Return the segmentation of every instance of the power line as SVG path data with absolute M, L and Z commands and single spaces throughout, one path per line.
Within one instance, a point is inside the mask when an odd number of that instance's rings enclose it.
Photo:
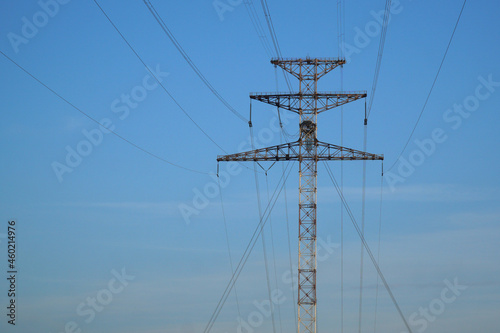
M 276 53 L 276 54 L 278 58 L 282 58 L 282 54 L 274 27 L 269 9 L 268 4 L 266 0 L 261 0 L 261 4 L 264 14 L 272 40 Z M 283 75 L 289 90 L 292 91 L 291 85 L 289 81 L 288 77 L 285 72 L 282 68 Z
M 286 224 L 287 238 L 289 266 L 290 271 L 291 275 L 291 282 L 292 286 L 291 290 L 292 298 L 295 297 L 295 283 L 293 277 L 293 269 L 291 251 L 291 244 L 289 220 L 288 205 L 287 195 L 286 182 L 284 185 L 284 190 L 285 214 Z M 297 321 L 297 303 L 293 301 L 293 312 L 295 320 L 296 323 Z M 284 167 L 282 163 L 282 172 L 284 172 Z
M 380 262 L 380 247 L 381 241 L 382 219 L 382 214 L 383 192 L 383 162 L 382 165 L 382 172 L 380 186 L 380 203 L 379 218 L 378 239 L 377 260 L 377 262 Z M 379 277 L 377 274 L 376 291 L 375 304 L 375 308 L 374 313 L 375 311 L 374 322 L 374 333 L 376 332 L 377 320 L 378 301 L 379 287 Z
M 287 195 L 286 182 L 284 185 L 285 216 L 286 220 L 287 240 L 289 261 L 289 265 L 291 276 L 291 282 L 292 286 L 291 290 L 292 298 L 295 297 L 295 285 L 293 277 L 293 269 L 291 251 L 291 245 L 289 220 Z M 280 133 L 280 144 L 283 144 L 283 137 L 287 134 L 282 125 L 279 107 L 277 107 L 277 111 L 279 120 L 280 127 L 282 130 Z M 294 316 L 296 322 L 298 322 L 298 312 L 297 308 L 298 304 L 295 302 L 293 302 L 294 305 L 292 309 Z M 275 66 L 276 90 L 279 91 L 279 84 L 277 74 L 277 70 Z M 282 172 L 283 173 L 285 172 L 284 166 L 285 165 L 281 164 Z
M 54 90 L 40 80 L 0 50 L 1 54 L 7 59 L 24 72 L 55 95 L 69 105 L 86 117 L 95 123 L 107 129 L 111 133 L 123 141 L 147 154 L 161 161 L 171 165 L 178 168 L 188 171 L 203 174 L 209 174 L 209 173 L 185 167 L 165 159 L 145 149 L 129 140 L 112 130 L 108 128 L 102 124 L 97 120 L 76 106 Z
M 269 275 L 268 262 L 266 246 L 265 237 L 265 229 L 262 228 L 261 235 L 263 250 L 265 273 L 267 285 L 269 301 L 271 305 L 270 309 L 273 331 L 273 333 L 276 333 L 275 323 L 274 310 L 272 306 L 271 287 Z M 263 216 L 262 213 L 260 191 L 259 184 L 258 180 L 257 167 L 258 162 L 254 162 L 253 164 L 254 168 L 254 174 L 256 189 L 258 210 L 259 214 L 259 218 L 262 220 Z M 253 151 L 255 148 L 253 130 L 251 123 L 249 123 L 249 128 L 251 140 L 251 145 Z M 268 218 L 271 224 L 271 219 L 269 214 Z M 267 179 L 267 171 L 266 173 L 266 181 Z M 268 198 L 269 201 L 269 195 Z
M 359 322 L 358 327 L 358 333 L 361 333 L 362 321 L 362 313 L 363 297 L 364 259 L 364 251 L 363 244 L 361 244 L 360 263 L 360 282 L 359 305 L 359 309 L 358 318 Z M 366 201 L 366 160 L 363 160 L 363 164 L 362 191 L 362 204 L 361 231 L 364 237 L 365 229 L 365 223 Z M 363 151 L 367 152 L 367 122 L 365 122 L 364 129 L 364 138 Z M 365 116 L 366 114 L 366 98 L 365 100 Z
M 242 256 L 221 297 L 204 330 L 204 333 L 210 332 L 228 297 L 247 261 L 273 209 L 280 194 L 283 189 L 284 185 L 288 178 L 295 163 L 294 161 L 290 166 L 285 168 L 284 172 L 278 183 L 272 196 L 260 220 Z M 288 169 L 288 173 L 284 176 Z M 280 184 L 282 180 L 283 184 Z
M 109 22 L 117 32 L 130 49 L 144 66 L 147 70 L 162 88 L 172 100 L 185 115 L 210 141 L 225 153 L 227 153 L 225 149 L 223 148 L 198 124 L 180 104 L 166 88 L 153 72 L 149 68 L 144 61 L 128 41 L 104 10 L 99 4 L 96 0 L 94 2 Z M 241 163 L 238 163 L 245 168 L 250 169 L 249 167 Z
M 358 234 L 373 264 L 389 295 L 401 318 L 407 328 L 409 333 L 413 333 L 407 321 L 402 312 L 400 307 L 395 298 L 371 250 L 359 227 L 353 214 L 332 172 L 328 164 L 324 162 L 328 174 L 333 183 L 342 203 L 344 206 Z
M 344 0 L 337 0 L 337 29 L 338 51 L 338 58 L 343 59 L 344 57 L 345 32 L 345 17 Z
M 248 123 L 248 120 L 231 106 L 220 94 L 206 78 L 179 43 L 166 24 L 151 2 L 147 0 L 143 0 L 144 4 L 146 5 L 153 16 L 162 29 L 171 41 L 182 56 L 192 69 L 202 81 L 211 91 L 223 104 L 229 110 L 241 120 Z
M 382 27 L 377 58 L 375 70 L 370 97 L 368 108 L 368 114 L 367 118 L 369 118 L 374 98 L 378 80 L 384 48 L 386 36 L 387 29 L 389 21 L 391 5 L 393 0 L 386 0 L 386 2 Z
M 341 333 L 344 333 L 344 208 L 341 203 L 340 208 L 340 241 L 341 245 L 340 273 L 340 321 Z M 338 34 L 337 38 L 338 44 L 338 57 L 342 59 L 344 58 L 345 39 L 345 0 L 337 0 L 337 29 Z M 340 145 L 343 146 L 344 133 L 343 118 L 344 105 L 341 105 L 340 110 Z M 340 160 L 341 188 L 343 191 L 344 181 L 344 173 L 343 160 Z M 340 88 L 343 92 L 344 82 L 344 69 L 342 64 L 340 71 Z
M 218 173 L 217 175 L 217 184 L 218 184 L 220 200 L 224 226 L 226 240 L 228 252 L 231 274 L 234 274 L 233 262 L 232 257 L 229 239 L 226 217 L 222 193 L 222 187 L 220 183 L 220 178 Z M 240 306 L 237 291 L 235 286 L 234 291 L 235 297 L 239 318 L 242 318 L 240 310 Z
M 270 45 L 258 15 L 252 0 L 244 1 L 245 7 L 253 25 L 255 30 L 268 57 L 271 58 L 272 56 L 271 46 Z
M 380 71 L 386 36 L 392 0 L 386 0 L 384 15 L 378 52 L 370 97 L 368 105 L 368 113 L 365 99 L 365 110 L 364 133 L 364 151 L 366 151 L 367 145 L 367 121 L 369 117 L 373 103 L 379 75 Z M 361 245 L 360 275 L 360 286 L 358 322 L 358 332 L 361 333 L 362 323 L 363 286 L 364 252 L 363 245 Z M 362 205 L 362 232 L 364 235 L 365 223 L 365 209 L 366 165 L 366 161 L 363 161 L 363 182 Z
M 117 32 L 130 49 L 144 66 L 147 70 L 172 100 L 178 107 L 199 130 L 215 145 L 220 149 L 225 152 L 225 150 L 201 128 L 198 124 L 180 104 L 173 96 L 165 87 L 157 77 L 149 68 L 144 61 L 128 41 L 104 10 L 100 5 L 97 0 L 94 0 L 94 2 L 109 22 Z
M 269 220 L 269 224 L 271 237 L 271 242 L 273 258 L 274 273 L 275 281 L 275 286 L 277 290 L 278 288 L 278 282 L 276 264 L 275 248 L 274 243 L 274 237 L 272 225 L 272 220 L 270 216 Z M 278 306 L 278 316 L 279 320 L 280 332 L 282 332 L 281 306 L 278 302 L 277 308 Z M 267 171 L 265 174 L 266 180 L 267 198 L 268 202 L 270 200 L 269 191 L 269 185 Z M 274 320 L 274 314 L 273 316 L 273 322 Z
M 272 20 L 269 10 L 269 8 L 266 0 L 261 0 L 261 3 L 264 13 L 268 26 L 272 40 L 274 46 L 277 54 L 280 58 L 281 56 L 281 51 L 277 37 Z
M 390 171 L 396 164 L 406 149 L 419 123 L 423 113 L 426 108 L 434 87 L 436 83 L 441 70 L 447 55 L 454 36 L 459 23 L 466 4 L 467 0 L 464 0 L 463 4 L 455 25 L 447 46 L 441 62 L 433 82 L 424 104 L 417 120 L 409 137 L 394 163 L 390 167 L 387 171 Z

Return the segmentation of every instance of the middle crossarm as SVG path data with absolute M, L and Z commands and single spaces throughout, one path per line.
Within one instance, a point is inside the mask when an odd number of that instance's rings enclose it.
M 302 111 L 312 110 L 312 108 L 316 108 L 318 113 L 326 111 L 354 101 L 366 97 L 366 92 L 361 91 L 359 92 L 321 92 L 308 94 L 302 93 L 277 93 L 255 94 L 251 94 L 249 98 L 256 100 L 294 112 L 299 113 L 301 112 L 300 107 L 302 104 Z
M 217 161 L 300 161 L 302 158 L 299 147 L 300 145 L 300 141 L 278 145 L 235 154 L 225 155 L 218 156 Z M 378 155 L 339 146 L 318 141 L 316 142 L 317 148 L 317 154 L 315 157 L 317 161 L 326 160 L 382 160 L 384 159 L 383 155 Z M 309 155 L 303 159 L 308 159 L 315 158 Z M 302 150 L 306 149 L 304 144 Z

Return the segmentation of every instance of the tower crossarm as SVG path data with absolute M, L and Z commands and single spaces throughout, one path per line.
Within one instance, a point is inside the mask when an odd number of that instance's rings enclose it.
M 299 141 L 294 142 L 282 144 L 274 146 L 233 154 L 226 155 L 222 155 L 217 157 L 217 161 L 285 161 L 295 161 L 299 160 Z
M 281 108 L 300 114 L 301 113 L 320 113 L 340 106 L 349 103 L 367 96 L 366 91 L 353 91 L 349 92 L 329 92 L 307 93 L 302 93 L 298 92 L 294 93 L 259 93 L 251 94 L 249 98 L 256 100 Z
M 301 80 L 316 80 L 320 78 L 337 67 L 345 64 L 345 59 L 331 58 L 292 58 L 288 59 L 284 58 L 276 58 L 271 60 L 272 64 L 279 67 Z
M 373 154 L 349 148 L 339 146 L 318 141 L 316 142 L 317 150 L 316 155 L 304 154 L 300 154 L 300 141 L 289 143 L 268 147 L 234 154 L 218 156 L 217 161 L 299 161 L 307 159 L 319 161 L 326 160 L 382 160 L 384 159 L 383 155 Z
M 318 141 L 317 146 L 317 152 L 318 160 L 385 160 L 383 155 L 374 154 L 340 146 Z

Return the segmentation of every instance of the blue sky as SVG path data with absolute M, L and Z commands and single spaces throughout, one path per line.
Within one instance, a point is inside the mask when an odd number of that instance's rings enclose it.
M 7 219 L 18 221 L 18 332 L 65 332 L 201 332 L 204 328 L 231 275 L 220 197 L 214 180 L 217 155 L 225 153 L 211 142 L 155 82 L 92 1 L 4 1 L 0 5 L 0 50 L 78 108 L 99 121 L 107 122 L 120 136 L 170 162 L 204 173 L 195 173 L 164 163 L 105 131 L 1 56 L 0 126 L 2 161 L 0 165 L 0 238 L 2 253 L 6 253 Z M 402 158 L 384 178 L 380 265 L 414 332 L 496 332 L 498 326 L 500 265 L 498 260 L 500 228 L 498 158 L 500 86 L 498 2 L 482 0 L 468 2 L 425 112 Z M 368 129 L 368 151 L 385 155 L 385 171 L 395 162 L 414 125 L 434 79 L 463 2 L 447 0 L 434 2 L 399 0 L 389 26 L 382 65 Z M 235 109 L 247 118 L 250 92 L 276 90 L 275 71 L 242 2 L 221 0 L 231 9 L 218 14 L 212 1 L 153 1 L 154 6 L 203 75 Z M 163 84 L 198 125 L 229 154 L 249 147 L 249 126 L 224 107 L 188 66 L 141 1 L 100 0 L 100 4 L 149 67 L 162 78 Z M 289 1 L 268 1 L 283 57 L 337 57 L 337 1 Z M 331 332 L 340 330 L 340 201 L 322 165 L 318 177 L 318 230 L 320 255 L 318 277 L 318 330 Z M 291 290 L 288 238 L 289 229 L 292 263 L 297 259 L 297 169 L 295 165 L 277 202 L 265 231 L 272 289 L 283 292 L 275 314 L 276 326 L 289 331 L 295 328 L 294 295 Z M 344 90 L 371 90 L 380 34 L 365 30 L 378 25 L 373 13 L 382 11 L 386 2 L 361 0 L 346 3 L 345 28 L 350 61 L 344 68 Z M 247 167 L 221 165 L 221 171 L 232 175 L 224 179 L 222 193 L 233 262 L 240 258 L 259 219 L 253 165 Z M 260 314 L 264 322 L 251 328 L 255 332 L 272 331 L 271 318 L 255 306 L 268 298 L 262 243 L 258 242 L 236 285 L 239 307 L 232 293 L 212 330 L 218 332 L 238 332 L 238 315 L 247 323 Z M 345 296 L 345 332 L 358 330 L 360 240 L 345 215 Z M 368 162 L 367 167 L 366 238 L 376 254 L 380 200 L 380 162 Z M 252 118 L 259 148 L 280 143 L 274 108 L 254 102 Z M 356 218 L 361 220 L 362 162 L 344 162 L 344 192 Z M 344 146 L 363 148 L 363 101 L 344 107 Z M 378 291 L 377 331 L 402 332 L 405 328 L 382 285 Z M 372 330 L 375 314 L 376 273 L 365 255 L 363 331 Z M 319 116 L 319 140 L 340 144 L 340 110 L 334 109 Z M 340 90 L 339 68 L 320 81 L 320 91 Z M 297 133 L 298 118 L 293 115 L 282 115 L 287 133 Z M 282 170 L 277 164 L 268 173 L 270 192 L 277 186 Z M 449 283 L 468 287 L 458 291 L 454 300 L 444 303 L 442 294 L 450 296 Z M 445 304 L 431 319 L 425 319 L 420 310 Z M 6 279 L 0 282 L 2 309 L 8 301 Z M 267 199 L 266 176 L 258 175 L 262 200 Z M 259 0 L 253 4 L 269 38 Z M 14 331 L 2 313 L 1 331 Z M 330 163 L 336 176 L 340 178 L 340 163 Z M 101 301 L 93 311 L 88 302 L 93 298 Z M 54 165 L 67 166 L 63 174 L 54 171 Z M 280 74 L 278 90 L 287 88 Z

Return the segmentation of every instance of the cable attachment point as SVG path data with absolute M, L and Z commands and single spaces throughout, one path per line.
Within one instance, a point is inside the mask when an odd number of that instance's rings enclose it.
M 366 117 L 364 120 L 364 125 L 366 126 L 368 121 Z
M 280 128 L 283 128 L 282 122 L 280 114 L 280 110 L 278 106 L 277 109 L 277 111 L 279 123 Z
M 248 123 L 250 128 L 252 128 L 253 127 L 252 122 L 252 99 L 250 99 L 249 117 L 249 119 Z

